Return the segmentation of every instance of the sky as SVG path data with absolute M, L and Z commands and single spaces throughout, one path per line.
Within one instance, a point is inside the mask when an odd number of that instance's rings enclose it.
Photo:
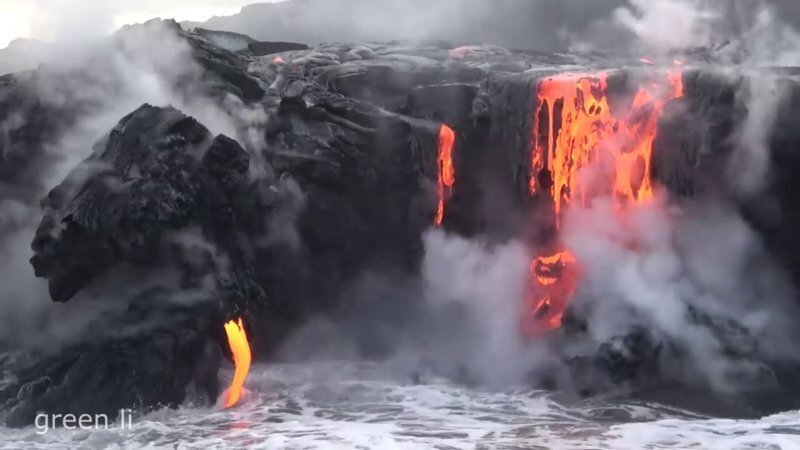
M 20 37 L 47 40 L 54 40 L 64 36 L 74 36 L 110 33 L 124 25 L 143 22 L 153 17 L 172 18 L 180 21 L 184 20 L 201 21 L 216 15 L 231 15 L 236 13 L 244 6 L 252 3 L 267 2 L 276 0 L 0 0 L 0 48 L 4 48 L 13 40 Z

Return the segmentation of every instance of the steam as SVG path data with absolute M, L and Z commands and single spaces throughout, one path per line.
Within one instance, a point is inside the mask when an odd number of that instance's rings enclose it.
M 152 0 L 119 0 L 111 2 L 100 0 L 82 0 L 80 4 L 80 13 L 76 13 L 74 3 L 61 0 L 23 0 L 23 10 L 29 13 L 19 19 L 27 19 L 30 37 L 50 41 L 62 41 L 70 40 L 83 41 L 106 36 L 121 26 L 127 24 L 141 22 L 157 17 L 181 20 L 192 20 L 233 13 L 243 6 L 255 2 L 255 0 L 171 0 L 167 2 Z
M 712 44 L 713 31 L 712 22 L 718 18 L 718 12 L 704 5 L 709 2 L 693 0 L 630 0 L 630 5 L 616 10 L 614 14 L 614 21 L 634 34 L 637 40 L 645 49 L 670 50 L 686 49 L 692 46 L 707 46 Z
M 629 208 L 623 215 L 614 209 L 610 199 L 596 199 L 586 208 L 571 204 L 561 238 L 576 255 L 584 271 L 576 312 L 585 319 L 594 342 L 603 342 L 643 326 L 659 341 L 676 345 L 681 358 L 666 363 L 674 377 L 722 392 L 739 392 L 771 378 L 762 364 L 763 357 L 792 362 L 800 360 L 800 352 L 785 345 L 793 340 L 791 321 L 800 316 L 793 300 L 796 293 L 787 274 L 770 259 L 759 238 L 730 201 L 714 195 L 682 203 L 681 207 L 669 207 L 661 197 L 653 204 Z M 745 9 L 739 2 L 655 1 L 631 0 L 629 5 L 614 12 L 613 22 L 636 37 L 643 51 L 662 56 L 703 46 L 719 61 L 739 64 L 746 81 L 737 96 L 747 108 L 747 115 L 733 142 L 734 149 L 726 179 L 735 198 L 758 197 L 768 185 L 771 172 L 769 141 L 785 94 L 777 77 L 760 74 L 756 68 L 776 64 L 797 64 L 798 32 L 779 21 L 765 2 L 753 2 Z
M 366 42 L 447 40 L 457 46 L 463 44 L 490 44 L 513 48 L 535 49 L 545 51 L 562 51 L 566 49 L 565 35 L 581 34 L 592 21 L 607 18 L 614 9 L 624 4 L 625 0 L 508 0 L 500 4 L 492 0 L 442 0 L 435 2 L 419 0 L 293 0 L 279 5 L 253 5 L 244 9 L 242 13 L 228 17 L 216 17 L 201 25 L 206 28 L 239 32 L 260 40 L 289 40 L 313 45 L 323 42 Z
M 789 318 L 799 317 L 791 299 L 795 293 L 786 275 L 772 263 L 753 232 L 733 208 L 717 200 L 712 203 L 669 210 L 662 201 L 629 210 L 627 215 L 619 216 L 610 201 L 593 201 L 591 208 L 572 208 L 565 224 L 563 240 L 576 254 L 584 272 L 581 298 L 576 307 L 589 326 L 589 332 L 596 342 L 603 342 L 643 326 L 659 340 L 678 345 L 686 360 L 681 362 L 681 379 L 727 392 L 743 390 L 763 370 L 754 353 L 765 352 L 772 357 L 797 359 L 800 354 L 786 347 L 792 333 Z
M 446 314 L 441 325 L 448 333 L 435 356 L 438 361 L 460 362 L 472 377 L 495 386 L 515 385 L 522 382 L 526 373 L 531 367 L 531 360 L 519 329 L 519 319 L 522 308 L 521 302 L 526 292 L 530 258 L 524 244 L 514 241 L 498 246 L 489 246 L 481 242 L 449 235 L 440 230 L 431 230 L 423 237 L 426 251 L 422 270 L 426 301 L 436 310 L 448 305 L 457 305 L 464 315 L 461 331 L 457 326 L 459 317 Z

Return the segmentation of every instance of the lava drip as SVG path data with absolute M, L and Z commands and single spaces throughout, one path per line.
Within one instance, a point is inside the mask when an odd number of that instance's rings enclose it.
M 229 408 L 235 405 L 240 400 L 244 387 L 244 383 L 246 379 L 250 368 L 251 360 L 251 351 L 243 325 L 242 321 L 240 318 L 238 323 L 232 320 L 225 324 L 225 329 L 231 351 L 232 352 L 235 366 L 234 378 L 228 391 L 228 396 L 225 403 L 225 407 Z
M 438 207 L 434 223 L 435 226 L 441 226 L 444 216 L 446 199 L 451 193 L 452 188 L 455 182 L 455 172 L 452 158 L 455 141 L 455 133 L 451 128 L 443 124 L 440 128 L 438 143 L 438 156 L 437 160 L 438 174 Z
M 529 187 L 531 196 L 547 195 L 553 201 L 555 228 L 560 230 L 563 208 L 575 201 L 585 207 L 594 196 L 610 195 L 614 200 L 617 211 L 621 213 L 630 205 L 650 201 L 653 197 L 651 178 L 652 153 L 659 120 L 668 101 L 683 96 L 682 76 L 679 71 L 655 76 L 637 89 L 625 111 L 612 112 L 608 96 L 608 73 L 591 74 L 563 74 L 541 81 L 536 89 L 537 107 L 535 111 Z M 575 293 L 579 279 L 578 261 L 568 249 L 559 246 L 557 251 L 535 258 L 531 265 L 531 288 L 525 303 L 522 328 L 525 335 L 534 336 L 560 327 L 563 315 Z

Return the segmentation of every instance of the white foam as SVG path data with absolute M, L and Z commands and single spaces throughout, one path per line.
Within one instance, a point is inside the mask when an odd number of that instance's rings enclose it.
M 548 393 L 523 389 L 498 392 L 467 388 L 439 379 L 430 379 L 425 385 L 415 385 L 392 364 L 352 363 L 331 363 L 254 367 L 247 383 L 248 394 L 239 405 L 231 409 L 185 407 L 178 410 L 162 410 L 134 419 L 132 431 L 119 429 L 86 431 L 52 430 L 41 436 L 32 428 L 17 430 L 0 429 L 0 449 L 51 449 L 74 448 L 88 449 L 167 448 L 350 449 L 491 448 L 612 449 L 726 449 L 763 448 L 787 450 L 800 448 L 800 412 L 791 412 L 753 421 L 710 419 L 657 405 L 616 403 L 599 401 L 559 403 Z

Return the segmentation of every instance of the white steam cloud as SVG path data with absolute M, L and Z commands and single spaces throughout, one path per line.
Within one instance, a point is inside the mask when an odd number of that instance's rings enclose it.
M 684 49 L 693 46 L 704 46 L 712 44 L 713 30 L 710 23 L 717 18 L 717 12 L 710 8 L 703 6 L 705 2 L 694 0 L 630 0 L 630 5 L 616 10 L 614 16 L 616 22 L 632 32 L 637 38 L 639 43 L 647 49 L 671 50 Z
M 422 269 L 426 301 L 433 306 L 442 306 L 452 303 L 458 304 L 464 312 L 467 329 L 460 333 L 454 328 L 459 318 L 449 317 L 450 324 L 440 324 L 449 332 L 440 349 L 432 357 L 440 361 L 460 361 L 471 376 L 477 377 L 480 381 L 497 386 L 515 385 L 523 381 L 527 371 L 531 369 L 531 357 L 520 332 L 519 319 L 528 282 L 529 255 L 525 245 L 519 241 L 497 246 L 490 246 L 482 242 L 449 235 L 440 230 L 431 230 L 424 237 L 426 251 Z
M 582 264 L 583 278 L 578 308 L 587 321 L 590 334 L 599 343 L 643 326 L 661 340 L 679 345 L 686 358 L 681 369 L 690 371 L 677 376 L 724 391 L 734 391 L 747 387 L 746 383 L 759 373 L 761 366 L 750 359 L 750 339 L 772 357 L 797 359 L 798 353 L 786 346 L 791 340 L 791 321 L 799 317 L 792 303 L 795 292 L 784 273 L 772 264 L 755 235 L 736 212 L 721 203 L 683 210 L 668 209 L 663 202 L 631 209 L 621 216 L 609 201 L 600 200 L 587 209 L 572 208 L 565 222 L 563 239 Z M 713 317 L 717 327 L 698 319 L 694 312 Z M 733 322 L 742 328 L 724 328 Z

